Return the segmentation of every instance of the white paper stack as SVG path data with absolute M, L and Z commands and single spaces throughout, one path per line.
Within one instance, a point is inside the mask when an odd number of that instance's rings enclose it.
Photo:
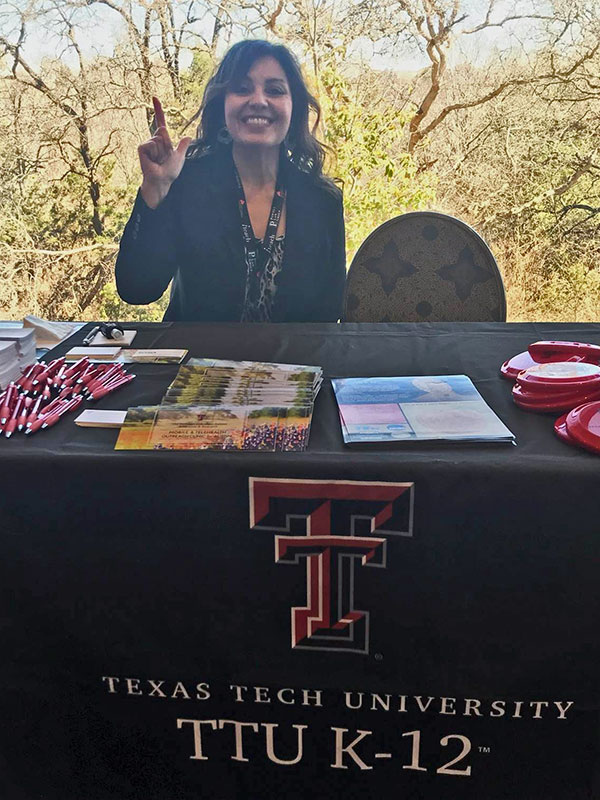
M 27 366 L 33 364 L 36 360 L 36 343 L 34 330 L 30 329 L 13 327 L 0 327 L 0 342 L 9 341 L 15 342 L 19 366 L 21 371 Z
M 82 323 L 48 321 L 33 315 L 28 315 L 23 318 L 23 326 L 26 328 L 32 328 L 35 332 L 36 346 L 40 348 L 51 348 L 80 328 Z
M 10 382 L 17 379 L 21 373 L 18 357 L 17 346 L 14 341 L 0 341 L 0 389 L 4 389 Z
M 86 427 L 115 428 L 120 428 L 124 422 L 127 412 L 123 410 L 86 409 L 75 419 L 75 423 L 79 426 Z
M 88 357 L 92 362 L 97 361 L 115 361 L 121 352 L 121 346 L 105 347 L 98 347 L 84 346 L 71 348 L 65 355 L 66 361 L 77 361 L 84 357 Z

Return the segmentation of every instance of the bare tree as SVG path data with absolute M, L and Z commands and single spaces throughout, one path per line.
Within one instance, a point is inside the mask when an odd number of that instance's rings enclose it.
M 152 128 L 153 116 L 151 97 L 157 90 L 157 74 L 165 70 L 171 85 L 172 94 L 177 106 L 181 100 L 182 53 L 186 51 L 200 48 L 215 52 L 225 7 L 222 3 L 199 2 L 195 0 L 115 0 L 64 0 L 71 6 L 82 8 L 103 6 L 109 9 L 122 20 L 126 31 L 127 41 L 131 49 L 132 63 L 137 73 L 142 98 L 145 105 L 148 128 Z M 198 24 L 211 14 L 216 19 L 210 43 L 200 32 Z
M 391 56 L 404 44 L 422 53 L 429 62 L 415 81 L 415 109 L 408 127 L 408 149 L 411 153 L 453 113 L 485 104 L 516 87 L 535 82 L 541 84 L 553 80 L 568 80 L 597 53 L 598 43 L 592 43 L 581 52 L 569 51 L 569 59 L 560 65 L 553 58 L 546 63 L 539 59 L 535 59 L 535 69 L 525 49 L 517 56 L 514 51 L 496 57 L 494 74 L 490 74 L 490 81 L 478 94 L 465 92 L 463 97 L 450 103 L 444 91 L 448 80 L 450 54 L 464 45 L 477 52 L 468 41 L 496 29 L 510 30 L 517 37 L 516 26 L 533 26 L 547 44 L 554 43 L 581 23 L 581 15 L 564 8 L 552 8 L 549 3 L 540 4 L 539 10 L 533 0 L 516 0 L 510 12 L 496 0 L 487 0 L 487 6 L 476 19 L 472 11 L 473 5 L 461 0 L 361 0 L 350 13 L 358 18 L 372 39 L 380 42 Z
M 100 236 L 104 232 L 100 210 L 101 185 L 99 175 L 101 162 L 112 154 L 112 133 L 99 150 L 94 151 L 90 139 L 90 118 L 92 109 L 95 80 L 89 72 L 78 43 L 71 11 L 56 0 L 51 0 L 38 11 L 50 15 L 54 11 L 55 17 L 49 17 L 54 24 L 60 24 L 66 47 L 73 51 L 77 59 L 78 73 L 74 74 L 62 69 L 62 79 L 49 80 L 26 59 L 23 46 L 27 36 L 28 14 L 21 12 L 18 36 L 12 42 L 6 35 L 0 35 L 0 46 L 3 55 L 8 57 L 10 65 L 10 79 L 27 88 L 41 93 L 62 121 L 57 124 L 54 142 L 59 151 L 66 169 L 61 179 L 68 174 L 78 175 L 85 180 L 92 207 L 91 220 L 93 231 Z M 30 14 L 37 9 L 33 5 L 28 9 Z

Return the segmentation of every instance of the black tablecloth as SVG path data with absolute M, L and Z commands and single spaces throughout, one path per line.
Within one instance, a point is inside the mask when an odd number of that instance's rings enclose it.
M 70 419 L 43 433 L 0 441 L 2 531 L 0 623 L 0 797 L 9 799 L 82 800 L 303 797 L 565 800 L 600 797 L 598 672 L 600 509 L 600 459 L 555 438 L 552 416 L 525 413 L 514 406 L 498 365 L 539 338 L 600 342 L 600 325 L 438 323 L 393 325 L 138 325 L 137 347 L 187 347 L 193 356 L 319 364 L 332 376 L 466 374 L 516 437 L 518 445 L 414 444 L 344 448 L 333 393 L 327 380 L 317 399 L 307 453 L 113 452 L 117 430 L 78 429 Z M 143 364 L 134 383 L 98 402 L 103 409 L 158 403 L 178 367 Z M 344 619 L 328 618 L 325 637 L 300 635 L 301 620 L 344 607 Z M 305 535 L 315 548 L 322 533 L 321 555 L 299 549 Z M 54 356 L 81 342 L 86 328 L 53 352 Z M 331 536 L 344 536 L 343 550 L 331 545 Z

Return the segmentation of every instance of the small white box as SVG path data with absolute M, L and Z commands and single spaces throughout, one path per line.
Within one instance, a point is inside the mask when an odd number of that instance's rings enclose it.
M 127 413 L 126 411 L 116 410 L 86 409 L 75 419 L 75 423 L 80 426 L 87 427 L 116 428 L 121 428 Z

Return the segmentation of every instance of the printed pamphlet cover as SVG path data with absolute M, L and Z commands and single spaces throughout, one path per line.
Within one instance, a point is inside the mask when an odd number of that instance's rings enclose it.
M 331 379 L 337 401 L 345 444 L 425 440 L 456 440 L 514 442 L 514 436 L 485 402 L 469 378 L 465 375 L 423 376 Z
M 266 451 L 280 451 L 303 450 L 307 442 L 310 422 L 310 409 L 295 409 L 253 406 L 179 406 L 167 405 L 159 408 L 150 438 L 150 446 L 155 449 Z

